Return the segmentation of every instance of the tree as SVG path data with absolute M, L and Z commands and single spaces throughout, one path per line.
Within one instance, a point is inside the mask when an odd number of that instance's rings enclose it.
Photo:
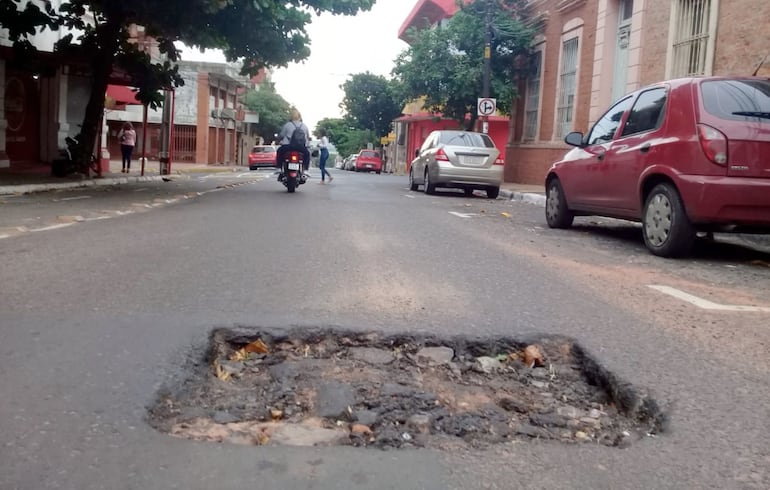
M 491 38 L 490 97 L 496 98 L 498 110 L 509 115 L 516 94 L 516 80 L 529 70 L 523 61 L 529 53 L 535 26 L 525 23 L 525 2 L 521 0 L 476 0 L 462 7 L 443 28 L 422 30 L 410 32 L 414 43 L 397 57 L 393 75 L 399 82 L 402 98 L 413 100 L 425 97 L 424 107 L 430 111 L 458 120 L 469 129 L 473 127 L 478 116 L 476 109 L 477 98 L 482 95 L 485 40 L 485 29 L 489 26 Z
M 321 137 L 321 131 L 325 132 L 330 141 L 335 145 L 339 155 L 346 156 L 352 153 L 356 153 L 362 148 L 366 148 L 368 143 L 379 144 L 379 137 L 372 130 L 357 128 L 349 119 L 337 118 L 326 118 L 321 120 L 317 124 L 315 134 L 317 137 Z
M 274 83 L 268 82 L 264 82 L 258 89 L 248 91 L 244 97 L 244 105 L 250 110 L 259 113 L 259 122 L 256 126 L 257 134 L 262 137 L 265 141 L 272 141 L 275 134 L 279 133 L 284 123 L 290 119 L 290 104 L 281 96 L 275 91 Z
M 401 105 L 396 93 L 394 83 L 381 76 L 367 72 L 354 75 L 341 86 L 345 95 L 340 107 L 345 111 L 347 116 L 358 128 L 371 130 L 378 137 L 384 136 L 388 134 L 392 120 L 401 114 Z
M 158 89 L 178 86 L 183 83 L 177 72 L 178 52 L 173 43 L 178 40 L 193 47 L 222 49 L 229 61 L 243 60 L 243 74 L 254 75 L 263 66 L 286 66 L 289 62 L 302 60 L 309 56 L 309 38 L 304 27 L 311 21 L 311 12 L 353 15 L 372 6 L 375 0 L 295 0 L 288 2 L 277 0 L 143 0 L 120 1 L 106 0 L 64 0 L 57 9 L 49 1 L 41 8 L 38 3 L 26 0 L 0 0 L 0 27 L 7 29 L 14 46 L 16 60 L 32 60 L 38 52 L 28 38 L 39 31 L 65 29 L 71 31 L 55 47 L 55 51 L 75 53 L 91 62 L 93 83 L 82 126 L 80 141 L 88 151 L 81 151 L 84 166 L 95 142 L 104 103 L 104 97 L 111 72 L 116 67 L 124 70 L 134 86 L 139 88 L 138 98 L 153 107 L 161 103 Z M 155 39 L 161 52 L 169 58 L 164 63 L 152 63 L 149 56 L 129 41 L 129 27 L 134 24 L 144 26 L 146 35 Z

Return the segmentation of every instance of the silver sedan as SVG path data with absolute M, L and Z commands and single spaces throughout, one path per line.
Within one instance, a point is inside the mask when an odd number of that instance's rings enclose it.
M 459 130 L 439 130 L 431 132 L 420 149 L 416 150 L 416 158 L 412 161 L 409 173 L 410 190 L 415 191 L 422 185 L 426 194 L 434 194 L 436 187 L 457 188 L 463 189 L 466 195 L 471 195 L 476 189 L 485 190 L 488 197 L 493 199 L 498 196 L 503 177 L 503 160 L 499 158 L 500 153 L 491 138 L 486 134 Z

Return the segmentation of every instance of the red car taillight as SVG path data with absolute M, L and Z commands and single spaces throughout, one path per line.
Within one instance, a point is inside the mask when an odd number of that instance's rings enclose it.
M 728 141 L 726 136 L 718 130 L 710 126 L 703 124 L 698 124 L 698 135 L 701 146 L 704 153 L 709 160 L 719 165 L 726 166 L 728 162 Z
M 436 152 L 435 156 L 435 160 L 440 161 L 444 161 L 448 162 L 449 160 L 448 156 L 446 154 L 443 150 L 444 149 L 440 149 Z
M 494 165 L 498 165 L 503 166 L 504 164 L 504 160 L 501 158 L 499 157 L 495 159 L 494 164 Z

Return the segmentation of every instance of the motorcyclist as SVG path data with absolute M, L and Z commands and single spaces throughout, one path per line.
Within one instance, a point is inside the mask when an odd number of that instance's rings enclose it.
M 303 155 L 303 179 L 310 175 L 308 171 L 310 160 L 310 154 L 307 146 L 310 136 L 309 128 L 302 122 L 302 118 L 300 112 L 296 108 L 292 108 L 290 112 L 291 120 L 283 125 L 278 138 L 281 146 L 277 149 L 277 157 L 276 164 L 280 173 L 283 163 L 283 157 L 286 152 L 292 150 L 301 151 Z M 302 145 L 296 144 L 292 144 L 292 136 L 297 129 L 304 131 L 305 141 Z M 279 173 L 278 181 L 284 176 Z

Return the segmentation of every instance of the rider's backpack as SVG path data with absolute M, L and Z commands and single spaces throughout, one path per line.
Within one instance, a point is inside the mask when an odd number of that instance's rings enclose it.
M 307 136 L 303 128 L 302 124 L 298 125 L 294 123 L 295 128 L 291 135 L 289 144 L 292 146 L 305 148 L 307 142 Z

